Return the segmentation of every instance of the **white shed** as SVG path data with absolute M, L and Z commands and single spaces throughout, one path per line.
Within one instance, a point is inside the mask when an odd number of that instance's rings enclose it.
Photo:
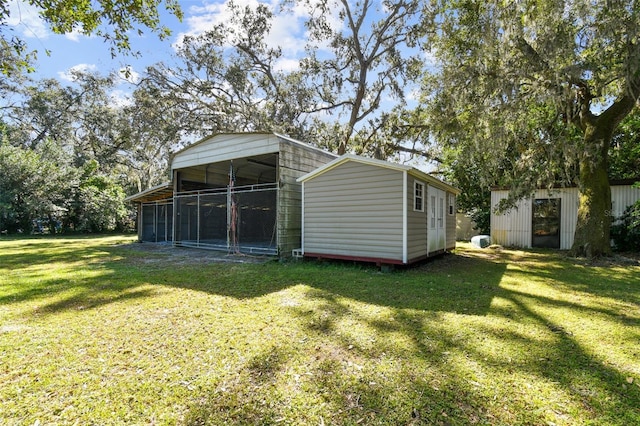
M 409 264 L 446 251 L 455 248 L 456 235 L 456 200 L 459 190 L 413 167 L 347 154 L 299 178 L 303 186 L 303 213 L 302 254 L 307 257 L 343 259 L 373 262 L 380 264 Z
M 543 189 L 536 190 L 532 197 L 520 200 L 515 207 L 502 214 L 494 212 L 501 200 L 506 199 L 509 191 L 505 189 L 495 189 L 491 191 L 491 243 L 502 245 L 527 248 L 536 247 L 567 249 L 572 248 L 577 221 L 577 215 L 579 200 L 578 187 L 552 189 L 551 191 Z M 612 208 L 609 213 L 612 219 L 620 217 L 628 206 L 640 199 L 640 188 L 633 187 L 629 182 L 611 185 Z

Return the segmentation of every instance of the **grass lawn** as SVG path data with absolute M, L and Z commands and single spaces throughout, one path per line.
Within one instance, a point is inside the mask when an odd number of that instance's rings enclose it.
M 0 239 L 0 424 L 189 424 L 375 425 L 379 424 L 640 425 L 640 266 L 630 263 L 608 263 L 592 266 L 552 251 L 476 250 L 463 243 L 456 252 L 411 269 L 385 273 L 360 265 L 309 262 L 221 263 L 192 250 L 144 250 L 128 236 Z

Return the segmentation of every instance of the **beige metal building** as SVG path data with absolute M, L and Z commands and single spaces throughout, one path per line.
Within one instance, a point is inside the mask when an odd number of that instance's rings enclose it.
M 279 254 L 290 255 L 292 250 L 300 247 L 302 193 L 297 178 L 336 158 L 335 155 L 283 135 L 272 133 L 230 133 L 214 135 L 199 141 L 172 155 L 170 162 L 172 181 L 127 198 L 139 204 L 138 229 L 140 241 L 171 242 L 175 245 L 250 253 Z
M 514 208 L 502 214 L 494 212 L 501 200 L 506 199 L 509 191 L 505 189 L 496 189 L 491 191 L 491 242 L 495 244 L 525 248 L 538 247 L 556 248 L 569 250 L 572 246 L 576 227 L 579 199 L 578 188 L 573 187 L 556 189 L 550 192 L 545 189 L 536 190 L 531 198 L 520 200 Z M 628 182 L 611 185 L 612 207 L 609 216 L 613 219 L 620 217 L 628 206 L 640 199 L 640 188 L 635 188 Z
M 455 248 L 456 234 L 456 200 L 459 190 L 417 169 L 408 166 L 347 154 L 299 178 L 303 186 L 303 219 L 302 254 L 307 257 L 345 259 L 372 262 L 379 264 L 408 264 Z

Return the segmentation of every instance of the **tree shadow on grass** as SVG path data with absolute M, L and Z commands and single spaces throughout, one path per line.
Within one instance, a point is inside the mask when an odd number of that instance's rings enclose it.
M 512 309 L 486 308 L 484 302 L 478 310 L 457 296 L 458 291 L 442 291 L 441 299 L 417 296 L 417 301 L 410 303 L 398 303 L 399 298 L 383 304 L 386 299 L 353 287 L 337 287 L 327 284 L 315 283 L 307 295 L 319 301 L 314 311 L 300 310 L 294 314 L 303 320 L 310 334 L 319 333 L 339 347 L 357 351 L 363 360 L 374 361 L 380 353 L 393 354 L 399 359 L 426 360 L 441 377 L 437 392 L 433 392 L 434 385 L 423 385 L 408 373 L 409 384 L 404 392 L 419 395 L 414 401 L 415 411 L 412 418 L 402 418 L 397 410 L 389 410 L 387 419 L 407 421 L 422 419 L 428 424 L 454 424 L 485 423 L 536 424 L 561 421 L 575 423 L 584 421 L 610 425 L 638 424 L 640 420 L 640 388 L 620 367 L 608 361 L 605 353 L 594 353 L 582 344 L 565 325 L 542 313 L 547 309 L 573 311 L 576 317 L 588 318 L 594 314 L 627 327 L 640 326 L 638 311 L 624 314 L 614 305 L 604 306 L 562 300 L 510 288 L 488 286 L 492 297 L 508 302 Z M 487 408 L 496 404 L 485 385 L 471 385 L 474 375 L 481 371 L 511 372 L 531 379 L 533 388 L 550 382 L 555 392 L 562 395 L 560 401 L 551 397 L 548 412 L 542 412 L 539 405 L 521 397 L 513 417 L 508 413 L 511 402 L 506 389 L 500 389 L 505 415 L 497 419 Z M 375 349 L 353 344 L 351 335 L 336 325 L 355 318 L 376 330 L 381 342 Z M 500 324 L 465 322 L 467 332 L 440 323 L 445 312 L 479 315 L 489 314 L 505 319 Z M 392 309 L 393 314 L 383 319 L 367 318 L 351 307 L 344 298 L 380 304 Z M 569 270 L 553 283 L 573 291 L 581 291 L 585 286 L 579 264 L 573 274 Z M 410 349 L 385 344 L 385 336 L 401 335 L 411 339 Z M 380 413 L 378 390 L 372 390 L 369 396 L 366 390 L 360 401 L 372 401 L 368 409 L 372 413 Z M 505 350 L 496 354 L 478 344 L 483 338 L 497 342 Z M 548 278 L 548 271 L 542 265 L 527 271 L 543 281 Z M 472 370 L 452 361 L 451 352 L 460 355 L 471 365 L 479 366 Z M 592 289 L 593 294 L 609 298 L 616 294 L 601 284 L 604 290 Z M 622 283 L 619 291 L 633 292 L 637 289 Z M 483 268 L 477 265 L 469 269 L 474 274 Z M 394 292 L 404 291 L 396 284 Z M 478 288 L 486 290 L 486 281 Z M 564 264 L 564 268 L 570 269 L 575 266 Z M 614 284 L 616 278 L 608 277 Z M 576 411 L 583 412 L 576 418 Z M 455 288 L 456 283 L 447 283 Z
M 284 403 L 272 405 L 267 412 L 258 404 L 251 404 L 245 413 L 253 419 L 277 417 L 284 424 L 440 424 L 573 424 L 586 422 L 611 425 L 637 424 L 640 420 L 640 390 L 621 368 L 608 361 L 605 353 L 586 348 L 568 328 L 543 312 L 558 309 L 573 312 L 578 319 L 598 316 L 627 327 L 640 326 L 638 316 L 633 312 L 623 313 L 615 304 L 589 303 L 528 292 L 515 286 L 501 287 L 500 282 L 510 262 L 524 269 L 525 274 L 557 289 L 615 299 L 622 293 L 621 301 L 632 302 L 636 289 L 623 281 L 638 271 L 622 271 L 622 282 L 599 269 L 583 270 L 583 265 L 560 261 L 546 269 L 545 254 L 536 254 L 533 259 L 519 255 L 486 259 L 460 256 L 446 259 L 446 267 L 435 262 L 399 273 L 379 274 L 372 270 L 335 265 L 293 266 L 299 276 L 286 276 L 291 283 L 299 282 L 308 286 L 305 297 L 315 301 L 313 308 L 293 306 L 287 308 L 313 341 L 321 341 L 314 355 L 311 350 L 307 360 L 310 374 L 302 396 L 325 406 L 324 410 L 303 417 Z M 345 323 L 365 324 L 377 337 L 375 345 L 355 341 Z M 377 318 L 365 315 L 353 305 L 353 301 L 379 306 L 387 311 L 386 317 Z M 375 367 L 386 361 L 397 364 L 393 377 L 385 376 L 384 369 Z M 217 412 L 219 404 L 213 396 L 201 409 Z M 605 281 L 592 286 L 584 279 L 594 274 Z M 272 384 L 254 389 L 258 395 L 268 395 Z M 460 326 L 454 327 L 450 313 L 460 314 Z M 361 365 L 363 373 L 348 371 L 347 365 Z M 410 342 L 398 345 L 392 336 L 402 336 Z M 253 297 L 257 294 L 239 292 L 239 297 Z M 486 340 L 495 343 L 499 350 L 482 342 Z M 533 391 L 521 391 L 522 386 L 529 386 Z M 290 362 L 287 358 L 279 360 L 284 365 Z M 495 383 L 491 375 L 501 375 Z M 482 319 L 491 316 L 496 322 Z
M 148 286 L 179 287 L 248 301 L 302 285 L 311 307 L 291 305 L 282 308 L 293 329 L 299 328 L 308 341 L 272 340 L 266 350 L 250 355 L 238 372 L 229 372 L 226 383 L 214 377 L 208 388 L 203 389 L 185 417 L 185 424 L 255 423 L 308 424 L 330 423 L 357 424 L 543 424 L 549 421 L 572 423 L 587 421 L 603 424 L 636 424 L 640 418 L 640 396 L 636 384 L 623 387 L 627 381 L 623 371 L 585 348 L 565 327 L 543 312 L 547 309 L 566 309 L 586 318 L 597 314 L 631 327 L 639 325 L 635 311 L 623 315 L 612 306 L 603 307 L 563 300 L 500 285 L 509 264 L 517 262 L 529 276 L 569 290 L 582 291 L 613 298 L 616 294 L 607 290 L 606 281 L 618 286 L 616 291 L 635 293 L 635 287 L 623 284 L 595 269 L 604 282 L 593 288 L 585 284 L 581 266 L 561 263 L 553 268 L 566 271 L 559 278 L 533 260 L 510 254 L 487 259 L 470 256 L 451 256 L 396 273 L 382 274 L 373 269 L 332 264 L 293 264 L 225 265 L 202 262 L 166 267 L 170 258 L 157 257 L 158 262 L 141 262 L 141 258 L 127 259 L 122 248 L 96 248 L 95 258 L 104 262 L 89 265 L 101 270 L 96 276 L 76 281 L 45 281 L 23 293 L 20 301 L 43 299 L 59 293 L 61 298 L 38 308 L 48 314 L 74 309 L 89 309 L 115 302 L 150 297 L 153 293 Z M 539 404 L 508 386 L 521 386 L 523 375 L 542 393 L 550 386 L 557 395 L 548 400 L 550 413 L 542 410 Z M 374 343 L 355 341 L 343 324 L 348 323 L 371 330 L 376 337 Z M 387 316 L 366 315 L 358 306 L 378 307 Z M 76 262 L 79 256 L 66 253 L 68 263 Z M 491 374 L 501 374 L 499 382 L 492 385 Z M 500 346 L 497 351 L 482 342 L 486 340 Z M 579 407 L 585 412 L 576 418 L 575 407 Z
M 270 294 L 301 284 L 367 303 L 395 308 L 457 312 L 479 315 L 487 314 L 494 293 L 505 269 L 504 265 L 493 264 L 489 267 L 481 260 L 448 256 L 445 266 L 433 266 L 438 260 L 426 266 L 387 274 L 378 272 L 376 268 L 330 263 L 236 263 L 244 259 L 232 259 L 233 263 L 221 263 L 224 258 L 215 253 L 177 249 L 146 252 L 139 250 L 140 245 L 131 244 L 120 247 L 100 245 L 85 245 L 75 239 L 67 240 L 48 239 L 44 241 L 28 241 L 23 252 L 3 255 L 1 261 L 11 269 L 20 269 L 23 277 L 28 277 L 29 284 L 6 291 L 0 298 L 0 303 L 5 304 L 48 298 L 76 289 L 75 293 L 43 310 L 49 312 L 76 306 L 99 306 L 117 298 L 117 292 L 130 292 L 139 286 L 149 284 L 187 289 L 239 299 L 252 299 Z M 63 264 L 69 269 L 68 279 L 47 277 L 47 264 Z M 74 277 L 74 270 L 91 271 L 96 277 L 80 278 Z
M 61 235 L 53 237 L 35 237 L 23 239 L 13 239 L 9 241 L 3 241 L 9 246 L 5 246 L 5 250 L 0 250 L 0 268 L 6 268 L 10 270 L 27 266 L 35 267 L 39 265 L 46 265 L 54 263 L 69 263 L 105 257 L 107 247 L 100 237 L 91 235 L 85 236 L 65 236 Z M 108 236 L 105 238 L 125 241 L 127 237 Z
M 16 246 L 0 254 L 0 268 L 6 268 L 9 277 L 14 276 L 0 290 L 0 305 L 7 305 L 25 302 L 32 306 L 32 313 L 39 315 L 46 315 L 69 310 L 86 310 L 95 308 L 111 303 L 150 296 L 155 292 L 150 288 L 141 288 L 149 283 L 138 274 L 132 274 L 130 269 L 120 269 L 119 265 L 122 259 L 118 254 L 118 250 L 94 237 L 59 237 L 52 238 L 32 238 L 16 241 Z M 109 235 L 109 242 L 114 239 Z
M 519 269 L 518 274 L 528 275 L 541 281 L 548 281 L 557 287 L 567 291 L 578 291 L 597 296 L 610 297 L 629 302 L 640 304 L 640 275 L 638 274 L 640 262 L 625 260 L 619 257 L 607 258 L 591 263 L 587 259 L 570 257 L 565 251 L 546 249 L 538 249 L 531 251 L 507 250 L 497 253 L 496 258 L 505 263 L 518 265 Z
M 95 291 L 91 283 L 87 283 L 85 287 L 89 288 L 68 297 L 37 307 L 34 311 L 35 315 L 52 314 L 64 311 L 73 310 L 80 311 L 94 309 L 109 304 L 134 300 L 149 297 L 153 295 L 154 291 L 148 288 L 144 289 L 133 289 L 123 290 L 116 293 L 111 291 L 99 293 Z
M 310 344 L 294 343 L 295 350 L 287 351 L 278 359 L 283 366 L 269 383 L 257 385 L 246 377 L 246 369 L 238 373 L 241 383 L 236 386 L 238 394 L 247 402 L 240 418 L 238 412 L 229 413 L 229 396 L 221 394 L 219 385 L 213 385 L 206 400 L 192 406 L 186 424 L 215 424 L 238 421 L 242 424 L 268 423 L 275 418 L 281 424 L 455 424 L 474 422 L 491 422 L 484 407 L 484 396 L 473 394 L 465 379 L 456 374 L 444 372 L 446 363 L 430 360 L 427 355 L 439 358 L 442 348 L 431 348 L 423 340 L 421 325 L 425 320 L 436 321 L 438 316 L 447 313 L 458 313 L 470 316 L 484 316 L 489 313 L 492 299 L 499 290 L 499 283 L 506 268 L 503 264 L 488 263 L 483 260 L 448 256 L 441 265 L 437 260 L 416 268 L 390 273 L 380 273 L 374 268 L 333 263 L 310 263 L 257 266 L 255 276 L 243 276 L 255 280 L 263 280 L 263 286 L 230 287 L 218 280 L 214 286 L 204 285 L 202 290 L 242 299 L 259 297 L 290 287 L 304 285 L 304 299 L 313 301 L 313 308 L 292 305 L 285 308 L 293 319 L 291 327 L 302 326 Z M 378 341 L 374 347 L 368 347 L 339 332 L 342 321 L 365 323 L 378 334 Z M 364 315 L 352 307 L 352 300 L 393 312 L 393 321 Z M 386 341 L 385 334 L 401 334 L 413 340 L 414 346 L 409 353 Z M 373 366 L 387 360 L 403 364 L 400 368 L 402 377 L 387 377 Z M 438 366 L 437 378 L 429 377 L 429 369 L 412 371 L 411 361 L 417 360 Z M 301 363 L 306 365 L 305 373 L 298 373 L 300 383 L 293 383 L 283 371 L 296 368 Z M 294 396 L 270 398 L 275 387 L 293 390 Z M 292 342 L 273 342 L 277 347 L 292 345 Z M 244 393 L 246 388 L 254 388 L 251 398 Z M 267 405 L 254 403 L 264 398 L 270 401 Z M 404 364 L 403 357 L 412 360 Z
M 271 401 L 287 398 L 281 394 L 276 385 L 277 376 L 283 373 L 286 368 L 289 357 L 282 349 L 274 345 L 267 345 L 267 349 L 255 354 L 248 359 L 243 370 L 226 380 L 222 380 L 215 388 L 211 395 L 203 395 L 194 403 L 184 419 L 184 423 L 190 425 L 247 424 L 276 424 L 281 416 L 277 408 Z M 269 389 L 269 395 L 261 393 Z
M 535 322 L 540 327 L 546 327 L 553 335 L 554 342 L 546 352 L 554 355 L 548 358 L 540 358 L 538 362 L 533 362 L 525 367 L 532 374 L 559 383 L 561 388 L 565 390 L 569 397 L 579 403 L 584 410 L 590 413 L 590 417 L 602 424 L 619 425 L 639 424 L 640 418 L 640 386 L 627 386 L 627 375 L 608 362 L 606 355 L 602 353 L 597 356 L 593 353 L 588 352 L 570 330 L 565 329 L 564 325 L 556 322 L 537 311 L 540 306 L 553 306 L 555 302 L 543 297 L 534 297 L 514 293 L 509 298 L 524 315 Z M 572 309 L 567 305 L 565 309 Z

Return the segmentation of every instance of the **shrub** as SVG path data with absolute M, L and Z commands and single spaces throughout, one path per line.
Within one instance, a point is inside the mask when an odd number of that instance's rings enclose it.
M 619 251 L 640 251 L 640 200 L 627 208 L 621 217 L 616 220 L 611 229 L 611 236 L 614 242 L 615 249 Z

